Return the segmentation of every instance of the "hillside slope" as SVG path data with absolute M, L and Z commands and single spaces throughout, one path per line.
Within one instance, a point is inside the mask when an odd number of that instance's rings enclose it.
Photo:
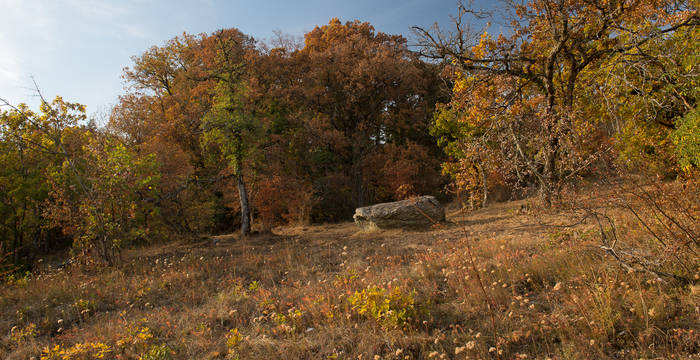
M 48 271 L 10 282 L 0 292 L 0 359 L 84 359 L 101 357 L 120 359 L 298 359 L 539 358 L 638 358 L 643 357 L 692 358 L 700 351 L 699 295 L 697 286 L 681 286 L 641 273 L 628 272 L 599 250 L 599 240 L 593 224 L 561 227 L 574 220 L 569 213 L 529 215 L 526 201 L 498 204 L 471 213 L 449 212 L 448 222 L 428 231 L 387 231 L 361 232 L 351 223 L 273 229 L 273 233 L 240 239 L 235 236 L 221 236 L 195 244 L 173 244 L 126 252 L 123 266 L 116 268 L 71 268 Z

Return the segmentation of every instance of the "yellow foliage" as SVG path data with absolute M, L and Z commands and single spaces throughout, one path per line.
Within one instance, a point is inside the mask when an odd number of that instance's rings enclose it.
M 36 325 L 33 323 L 31 323 L 22 329 L 16 328 L 18 327 L 13 327 L 11 331 L 11 339 L 13 342 L 18 344 L 36 336 L 37 334 Z
M 386 289 L 375 286 L 370 286 L 360 291 L 356 291 L 348 300 L 354 309 L 359 315 L 363 315 L 372 318 L 385 327 L 402 327 L 416 314 L 414 292 L 405 294 L 398 286 L 388 291 Z
M 42 351 L 41 360 L 75 360 L 104 359 L 112 350 L 108 345 L 96 342 L 88 342 L 86 343 L 79 343 L 68 348 L 64 348 L 60 345 L 56 345 L 52 348 L 46 348 Z

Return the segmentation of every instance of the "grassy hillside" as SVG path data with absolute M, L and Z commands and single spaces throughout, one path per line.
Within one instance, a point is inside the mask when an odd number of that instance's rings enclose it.
M 277 228 L 270 234 L 241 239 L 229 235 L 193 244 L 175 244 L 125 252 L 122 266 L 114 268 L 71 266 L 59 270 L 50 269 L 8 282 L 0 292 L 0 358 L 5 359 L 172 359 L 392 359 L 541 358 L 564 359 L 605 358 L 692 358 L 700 352 L 699 287 L 661 279 L 648 273 L 628 271 L 600 250 L 600 238 L 595 224 L 587 222 L 571 227 L 560 227 L 572 222 L 572 214 L 531 211 L 527 201 L 500 204 L 466 214 L 450 210 L 447 223 L 422 232 L 396 230 L 361 232 L 351 223 L 319 226 Z

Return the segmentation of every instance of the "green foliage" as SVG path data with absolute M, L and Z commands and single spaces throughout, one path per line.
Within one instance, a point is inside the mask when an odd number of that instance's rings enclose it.
M 46 170 L 61 164 L 70 149 L 70 143 L 72 132 L 85 117 L 83 105 L 66 102 L 58 96 L 51 104 L 44 103 L 37 114 L 23 104 L 0 113 L 0 247 L 0 262 L 7 261 L 14 263 L 15 267 L 21 267 L 28 254 L 35 252 L 37 247 L 55 248 L 62 239 L 46 218 L 44 213 L 49 196 L 50 187 L 46 180 Z M 3 260 L 4 251 L 12 254 Z
M 6 285 L 9 286 L 19 287 L 22 288 L 27 286 L 29 279 L 31 275 L 31 272 L 27 271 L 23 275 L 18 273 L 8 275 L 7 277 L 3 279 Z
M 360 291 L 355 291 L 348 299 L 354 311 L 358 314 L 371 318 L 375 320 L 384 327 L 402 327 L 407 324 L 410 320 L 415 318 L 416 312 L 414 296 L 416 292 L 404 293 L 401 288 L 395 287 L 388 291 L 383 288 L 375 286 L 370 286 Z
M 592 95 L 588 112 L 600 114 L 601 119 L 615 125 L 619 160 L 629 168 L 664 175 L 674 174 L 679 166 L 685 170 L 692 164 L 693 120 L 697 111 L 695 107 L 700 97 L 700 68 L 698 64 L 700 44 L 696 39 L 700 36 L 700 30 L 697 26 L 681 28 L 668 36 L 653 39 L 641 48 L 612 58 L 599 69 L 595 69 L 598 74 L 609 73 L 608 77 L 597 76 L 602 93 Z M 606 99 L 606 107 L 600 104 L 599 97 Z
M 683 117 L 677 121 L 677 128 L 672 135 L 672 139 L 680 168 L 684 171 L 690 171 L 691 169 L 700 167 L 700 108 L 696 107 L 695 109 L 689 112 Z
M 241 335 L 238 329 L 239 328 L 235 328 L 230 330 L 226 337 L 227 339 L 226 344 L 229 351 L 235 351 L 239 346 L 243 338 L 242 333 Z
M 460 158 L 465 156 L 464 152 L 459 145 L 461 141 L 465 141 L 473 139 L 476 136 L 475 127 L 470 124 L 459 119 L 459 111 L 454 107 L 443 105 L 438 106 L 434 114 L 433 124 L 430 130 L 431 135 L 436 139 L 438 145 L 443 148 L 446 154 L 451 157 Z
M 249 284 L 248 289 L 249 291 L 254 292 L 258 291 L 260 288 L 260 283 L 256 280 Z
M 151 345 L 148 350 L 144 355 L 139 358 L 139 360 L 168 360 L 172 359 L 172 355 L 173 351 L 166 345 L 164 344 L 162 345 Z
M 37 336 L 38 335 L 37 326 L 33 323 L 29 323 L 27 326 L 21 329 L 17 328 L 13 328 L 10 335 L 11 340 L 16 344 L 20 344 L 24 342 Z
M 202 127 L 204 131 L 202 137 L 202 145 L 212 161 L 219 162 L 222 158 L 237 174 L 241 169 L 244 160 L 250 159 L 255 154 L 256 146 L 262 141 L 263 129 L 261 123 L 249 112 L 245 108 L 246 87 L 241 83 L 231 84 L 221 81 L 215 88 L 216 95 L 213 107 L 203 121 Z
M 0 191 L 0 212 L 4 220 L 0 222 L 0 242 L 10 244 L 16 260 L 19 248 L 25 250 L 28 244 L 38 247 L 43 237 L 45 242 L 54 241 L 58 231 L 47 231 L 58 227 L 66 235 L 72 236 L 75 249 L 82 253 L 90 253 L 110 262 L 121 247 L 148 236 L 148 218 L 152 219 L 157 211 L 153 200 L 157 199 L 160 176 L 154 155 L 142 155 L 111 136 L 81 124 L 86 119 L 84 105 L 66 102 L 58 96 L 52 103 L 43 103 L 38 114 L 21 105 L 0 115 Z
M 673 150 L 670 145 L 669 137 L 672 132 L 668 129 L 652 123 L 629 121 L 616 136 L 617 140 L 618 160 L 629 168 L 636 169 L 646 169 L 653 173 L 663 173 L 674 167 Z
M 141 156 L 114 139 L 86 132 L 82 136 L 83 143 L 78 154 L 51 170 L 49 177 L 52 187 L 51 195 L 54 200 L 49 208 L 48 216 L 74 237 L 74 247 L 85 254 L 92 252 L 99 257 L 111 263 L 123 247 L 145 238 L 149 235 L 148 219 L 154 220 L 157 210 L 153 202 L 157 197 L 160 177 L 154 155 Z

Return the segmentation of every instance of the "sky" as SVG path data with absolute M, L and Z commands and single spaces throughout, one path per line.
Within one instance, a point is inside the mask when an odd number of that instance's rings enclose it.
M 192 0 L 188 1 L 156 0 L 0 0 L 0 96 L 14 104 L 24 102 L 36 109 L 39 102 L 34 89 L 32 77 L 46 99 L 52 99 L 59 94 L 67 101 L 86 104 L 88 114 L 105 113 L 124 91 L 121 76 L 124 68 L 131 65 L 131 57 L 139 55 L 152 46 L 164 44 L 168 40 L 185 32 L 193 34 L 210 33 L 218 29 L 235 27 L 257 39 L 270 39 L 276 31 L 295 36 L 301 36 L 318 25 L 327 24 L 331 18 L 337 17 L 343 22 L 357 19 L 372 23 L 377 31 L 406 36 L 410 41 L 412 37 L 410 27 L 414 25 L 427 27 L 436 22 L 446 25 L 457 11 L 457 0 L 312 0 L 304 1 L 282 0 Z

